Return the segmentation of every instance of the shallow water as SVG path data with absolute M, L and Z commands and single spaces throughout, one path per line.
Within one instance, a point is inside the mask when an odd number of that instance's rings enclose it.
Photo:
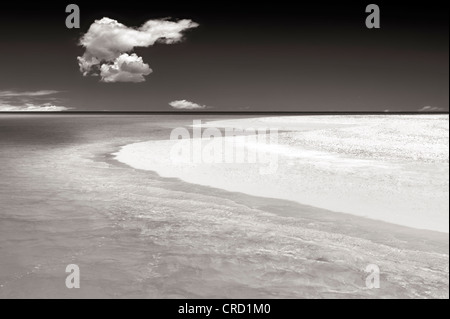
M 191 117 L 40 116 L 22 117 L 0 116 L 0 298 L 25 297 L 41 298 L 54 297 L 174 298 L 197 297 L 297 298 L 394 297 L 448 297 L 448 235 L 436 232 L 420 231 L 278 200 L 260 198 L 184 183 L 177 179 L 165 179 L 152 172 L 135 170 L 115 161 L 109 155 L 125 144 L 167 137 L 171 128 L 192 123 Z M 79 264 L 81 271 L 81 289 L 68 290 L 65 286 L 65 266 L 72 263 Z M 376 263 L 381 269 L 381 288 L 370 290 L 365 287 L 365 266 Z

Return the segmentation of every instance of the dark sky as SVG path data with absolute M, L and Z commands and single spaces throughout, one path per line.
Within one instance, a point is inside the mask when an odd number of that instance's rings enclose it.
M 32 3 L 17 1 L 0 6 L 0 92 L 30 92 L 46 90 L 61 91 L 47 97 L 53 98 L 52 103 L 80 110 L 165 111 L 173 110 L 167 103 L 176 100 L 187 100 L 210 107 L 211 111 L 415 111 L 429 105 L 436 110 L 449 111 L 449 48 L 448 11 L 444 2 L 428 1 L 422 3 L 402 1 L 318 1 L 308 4 L 298 1 L 249 2 L 211 1 L 207 3 L 186 1 L 179 4 L 173 1 L 157 4 L 152 1 L 107 2 L 97 1 L 86 2 L 74 1 L 81 8 L 81 29 L 67 29 L 65 25 L 67 3 L 51 4 L 42 0 Z M 150 19 L 169 17 L 176 19 L 191 19 L 199 24 L 198 28 L 186 31 L 184 42 L 170 45 L 162 44 L 133 50 L 154 70 L 143 83 L 102 83 L 99 77 L 82 77 L 76 60 L 85 50 L 76 44 L 94 21 L 105 17 L 114 19 L 130 27 L 138 27 Z M 367 29 L 365 7 L 371 3 L 379 4 L 381 11 L 381 29 Z M 21 102 L 42 103 L 46 96 L 35 102 L 36 97 L 3 97 L 3 104 Z

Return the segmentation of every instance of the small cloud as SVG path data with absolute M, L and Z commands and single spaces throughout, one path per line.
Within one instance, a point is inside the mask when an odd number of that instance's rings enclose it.
M 46 104 L 37 105 L 31 104 L 27 104 L 23 106 L 17 106 L 0 104 L 0 112 L 47 112 L 52 111 L 57 112 L 62 111 L 66 111 L 70 109 L 66 107 L 53 105 L 49 103 L 44 103 Z
M 0 98 L 5 97 L 28 97 L 39 96 L 52 95 L 58 93 L 59 93 L 59 91 L 51 90 L 42 90 L 38 91 L 26 91 L 22 92 L 12 91 L 0 91 Z
M 183 36 L 182 32 L 188 29 L 198 27 L 197 23 L 187 19 L 176 21 L 170 21 L 166 19 L 158 20 L 150 20 L 144 23 L 141 27 L 137 28 L 128 27 L 118 21 L 105 17 L 100 20 L 96 20 L 90 27 L 86 34 L 84 34 L 80 40 L 80 45 L 86 49 L 84 54 L 78 60 L 80 71 L 84 76 L 100 76 L 102 82 L 141 82 L 145 81 L 144 76 L 149 75 L 152 71 L 147 63 L 146 65 L 142 59 L 135 54 L 128 55 L 135 47 L 148 47 L 158 43 L 172 44 L 181 41 Z
M 445 111 L 445 109 L 440 107 L 426 106 L 423 107 L 419 109 L 418 108 L 418 112 L 441 112 Z
M 169 105 L 176 109 L 192 110 L 197 109 L 204 109 L 208 107 L 205 105 L 201 105 L 185 100 L 177 100 L 169 103 Z
M 55 100 L 55 98 L 49 96 L 59 93 L 59 91 L 50 90 L 30 91 L 17 91 L 10 90 L 6 91 L 0 91 L 0 112 L 22 112 L 59 111 L 65 111 L 71 109 L 66 107 L 56 105 L 50 102 Z

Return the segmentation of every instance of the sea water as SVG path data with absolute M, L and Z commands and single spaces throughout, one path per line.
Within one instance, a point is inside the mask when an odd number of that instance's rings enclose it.
M 83 297 L 142 298 L 237 298 L 360 297 L 448 297 L 448 234 L 405 227 L 283 200 L 253 196 L 185 182 L 177 178 L 165 178 L 152 171 L 138 170 L 115 160 L 113 155 L 126 145 L 168 139 L 172 128 L 191 125 L 193 117 L 141 116 L 18 116 L 2 115 L 0 123 L 0 297 L 69 298 Z M 381 289 L 367 289 L 365 268 L 374 264 L 381 269 Z M 65 285 L 68 264 L 78 264 L 81 273 L 80 289 L 68 289 Z M 222 119 L 217 118 L 203 118 L 206 123 Z

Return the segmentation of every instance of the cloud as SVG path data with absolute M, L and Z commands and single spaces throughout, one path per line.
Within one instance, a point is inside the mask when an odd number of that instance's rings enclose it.
M 87 33 L 83 35 L 80 41 L 80 45 L 86 48 L 84 55 L 78 58 L 78 61 L 81 73 L 85 76 L 100 76 L 102 82 L 140 82 L 145 81 L 144 77 L 152 72 L 148 64 L 144 63 L 141 57 L 138 57 L 135 53 L 128 55 L 135 47 L 148 47 L 158 43 L 172 44 L 181 41 L 183 36 L 182 32 L 188 29 L 197 27 L 198 24 L 190 20 L 186 19 L 175 22 L 167 20 L 150 20 L 145 23 L 139 28 L 134 28 L 128 27 L 110 18 L 105 17 L 100 20 L 96 20 L 90 27 Z
M 177 100 L 169 103 L 169 105 L 176 109 L 194 110 L 195 109 L 204 109 L 208 107 L 205 105 L 201 105 L 185 100 Z
M 440 107 L 426 106 L 423 107 L 419 109 L 418 108 L 418 112 L 441 112 L 445 111 L 445 109 Z
M 103 82 L 141 82 L 145 81 L 144 75 L 149 75 L 152 71 L 149 66 L 150 65 L 144 63 L 142 58 L 133 53 L 134 54 L 129 55 L 126 53 L 124 53 L 115 60 L 113 64 L 103 64 L 100 69 L 100 74 Z
M 71 109 L 63 106 L 59 106 L 53 105 L 50 103 L 45 103 L 40 105 L 36 105 L 28 103 L 29 104 L 27 104 L 23 106 L 19 106 L 0 104 L 0 112 L 39 112 L 43 111 L 44 112 L 53 111 L 57 112 Z
M 0 98 L 5 97 L 19 97 L 17 96 L 23 97 L 28 96 L 26 97 L 39 96 L 51 95 L 55 94 L 60 92 L 59 91 L 49 90 L 43 90 L 39 91 L 26 91 L 22 92 L 10 91 L 0 91 Z
M 53 97 L 48 96 L 53 95 L 59 93 L 59 91 L 50 90 L 32 91 L 24 91 L 22 92 L 9 90 L 7 91 L 0 91 L 0 112 L 17 112 L 21 111 L 25 112 L 30 111 L 36 112 L 37 111 L 65 111 L 71 109 L 66 107 L 56 105 L 50 101 L 57 100 Z

